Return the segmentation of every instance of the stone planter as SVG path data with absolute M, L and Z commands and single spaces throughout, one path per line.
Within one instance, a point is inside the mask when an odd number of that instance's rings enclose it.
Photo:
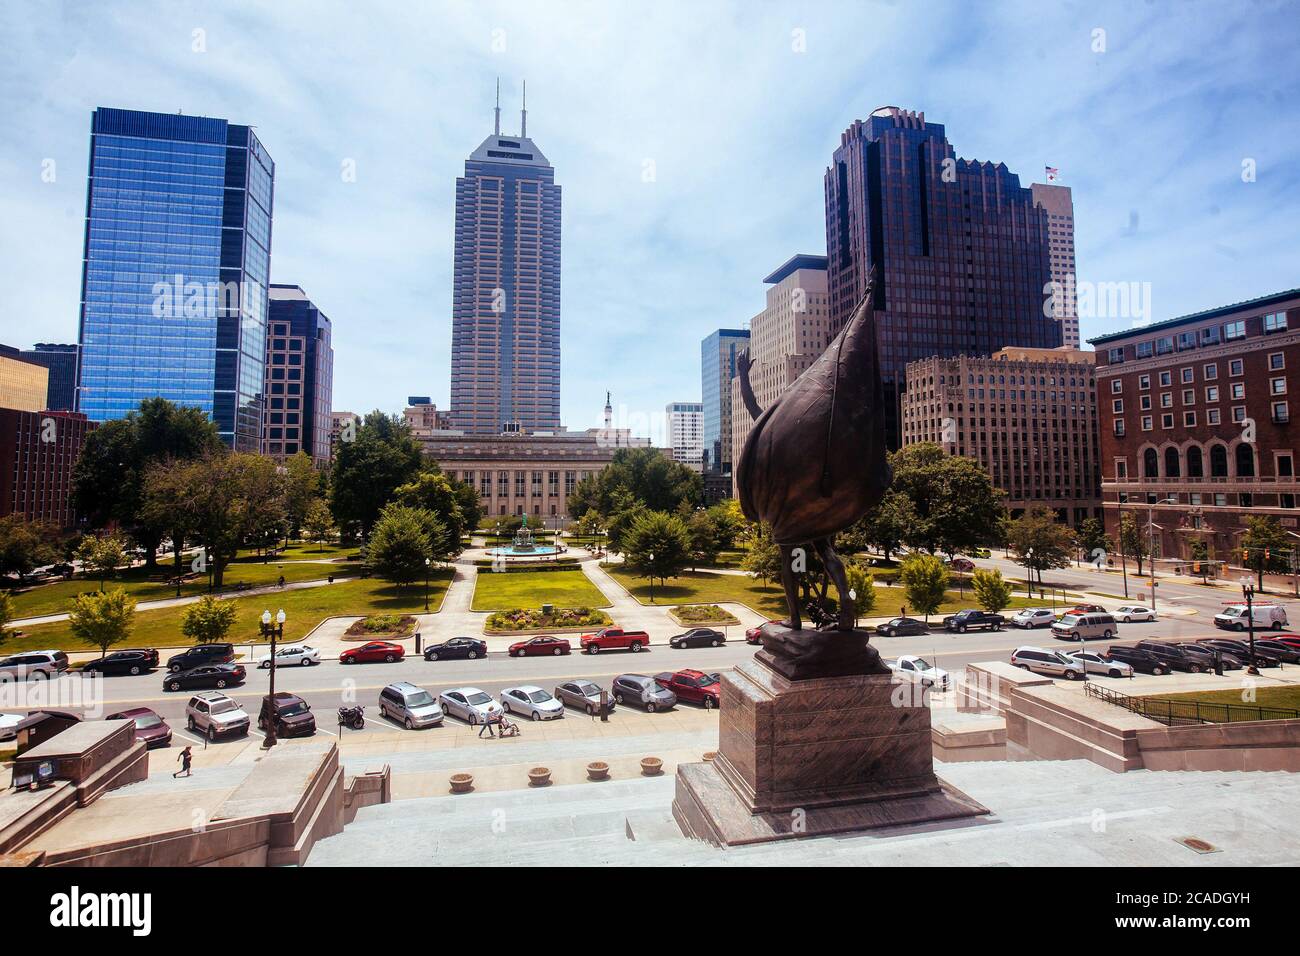
M 609 767 L 608 763 L 601 761 L 595 761 L 588 764 L 586 768 L 589 780 L 594 781 L 601 781 L 609 779 Z
M 551 769 L 544 767 L 535 767 L 528 770 L 528 774 L 530 786 L 537 787 L 549 786 L 551 782 Z
M 711 762 L 715 759 L 717 755 L 716 751 L 707 751 L 701 756 L 705 762 Z
M 459 794 L 471 792 L 473 788 L 473 775 L 466 773 L 455 773 L 449 779 L 452 793 Z
M 663 762 L 661 758 L 655 757 L 645 757 L 640 760 L 641 771 L 644 776 L 657 776 L 663 773 Z

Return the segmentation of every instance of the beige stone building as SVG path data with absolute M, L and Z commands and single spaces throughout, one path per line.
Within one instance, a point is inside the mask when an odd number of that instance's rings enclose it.
M 1007 505 L 1015 515 L 1033 507 L 1049 507 L 1072 526 L 1089 517 L 1101 517 L 1101 472 L 1095 382 L 1095 352 L 1062 347 L 1058 349 L 1006 348 L 988 357 L 929 358 L 907 364 L 901 427 L 904 446 L 930 441 L 939 444 L 949 453 L 972 457 L 988 470 L 995 485 L 1007 492 Z
M 1052 184 L 1032 183 L 1031 190 L 1035 205 L 1044 209 L 1048 217 L 1048 246 L 1051 280 L 1059 285 L 1060 293 L 1053 301 L 1059 312 L 1056 316 L 1061 326 L 1063 346 L 1077 349 L 1081 346 L 1077 307 L 1076 275 L 1073 204 L 1070 187 Z
M 826 268 L 826 256 L 800 255 L 794 256 L 764 279 L 768 286 L 765 307 L 750 322 L 750 379 L 758 405 L 765 409 L 825 351 L 830 339 Z M 737 462 L 753 423 L 741 397 L 738 377 L 731 380 L 732 400 L 730 462 Z
M 49 377 L 49 368 L 23 359 L 18 350 L 5 346 L 0 346 L 0 407 L 22 411 L 41 411 L 46 409 Z

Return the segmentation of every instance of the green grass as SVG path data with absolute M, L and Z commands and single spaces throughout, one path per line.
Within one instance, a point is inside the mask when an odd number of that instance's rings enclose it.
M 654 603 L 664 605 L 740 602 L 769 617 L 784 616 L 786 612 L 784 594 L 779 584 L 766 585 L 748 576 L 701 571 L 684 573 L 679 577 L 669 579 L 666 585 L 656 582 L 653 589 Z M 906 601 L 905 593 L 901 587 L 876 589 L 876 608 L 863 617 L 893 616 Z M 620 567 L 609 567 L 608 571 L 643 604 L 650 604 L 651 588 L 647 581 Z M 944 602 L 932 617 L 979 606 L 968 588 L 963 599 L 957 590 L 948 591 Z M 1051 606 L 1049 601 L 1014 597 L 1008 608 Z M 916 614 L 910 607 L 909 614 Z
M 318 547 L 315 542 L 292 542 L 290 546 L 278 554 L 276 560 L 325 560 L 351 557 L 359 554 L 359 546 L 355 545 L 344 547 L 328 542 Z M 263 559 L 254 552 L 242 552 L 236 560 L 240 562 L 259 562 Z
M 1248 708 L 1253 707 L 1272 707 L 1300 711 L 1300 685 L 1257 687 L 1255 691 L 1255 700 L 1243 700 L 1243 691 L 1239 689 L 1228 689 L 1176 694 L 1145 695 L 1146 699 L 1152 699 L 1196 702 L 1216 704 L 1233 704 Z M 1247 714 L 1232 713 L 1231 719 L 1251 719 Z
M 288 583 L 323 579 L 332 573 L 337 577 L 359 573 L 358 569 L 341 565 L 336 567 L 310 563 L 301 564 L 272 562 L 265 564 L 259 563 L 239 563 L 228 566 L 224 575 L 223 590 L 233 589 L 238 583 L 257 587 L 275 584 L 282 573 Z M 70 581 L 58 581 L 13 594 L 16 619 L 67 612 L 72 598 L 83 592 L 99 590 L 99 579 L 79 576 Z M 167 579 L 175 574 L 169 561 L 165 569 L 149 575 L 142 566 L 121 571 L 106 582 L 106 587 L 124 587 L 138 602 L 176 598 L 176 587 L 167 584 Z M 181 587 L 181 596 L 195 596 L 207 593 L 208 577 L 203 575 Z
M 299 640 L 326 617 L 421 612 L 424 608 L 424 587 L 422 582 L 400 589 L 379 579 L 345 579 L 331 585 L 267 595 L 231 599 L 238 607 L 238 617 L 228 639 L 236 643 L 246 643 L 257 636 L 261 611 L 283 609 L 287 612 L 284 641 Z M 184 606 L 138 612 L 127 646 L 178 646 L 190 643 L 179 628 Z M 22 637 L 10 637 L 3 646 L 3 654 L 32 649 L 95 650 L 74 638 L 67 621 L 24 627 Z M 439 609 L 451 576 L 451 571 L 438 570 L 430 577 L 430 610 Z
M 520 608 L 537 610 L 545 602 L 560 607 L 608 607 L 610 602 L 581 570 L 505 573 L 482 573 L 477 575 L 472 611 L 494 611 Z

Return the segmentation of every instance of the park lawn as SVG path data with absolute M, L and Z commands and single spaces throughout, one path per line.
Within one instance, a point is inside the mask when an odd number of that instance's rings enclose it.
M 1148 699 L 1183 701 L 1196 701 L 1204 703 L 1225 704 L 1234 704 L 1246 707 L 1273 707 L 1300 711 L 1300 685 L 1289 685 L 1285 686 L 1268 686 L 1255 688 L 1256 699 L 1252 701 L 1243 700 L 1243 692 L 1239 689 L 1215 690 L 1173 694 L 1155 694 L 1143 695 Z
M 475 611 L 492 611 L 516 609 L 540 609 L 543 604 L 552 604 L 558 607 L 608 607 L 611 603 L 580 569 L 579 570 L 490 573 L 478 573 L 471 609 Z
M 343 559 L 358 556 L 361 549 L 356 545 L 342 547 L 334 543 L 326 542 L 319 546 L 315 542 L 295 541 L 277 555 L 276 560 L 322 560 Z M 241 563 L 261 562 L 262 557 L 253 550 L 242 551 L 236 560 Z
M 360 579 L 354 578 L 315 588 L 286 591 L 274 594 L 230 599 L 238 608 L 238 617 L 228 639 L 235 643 L 246 643 L 256 637 L 261 611 L 285 609 L 286 614 L 284 641 L 300 640 L 326 617 L 394 613 L 416 613 L 424 610 L 424 586 L 421 582 L 401 588 L 375 578 Z M 125 646 L 170 647 L 191 643 L 181 632 L 180 623 L 185 606 L 136 612 L 134 625 Z M 24 627 L 21 637 L 11 636 L 4 644 L 2 653 L 9 654 L 25 650 L 52 648 L 73 651 L 96 650 L 73 638 L 67 621 Z M 430 610 L 439 610 L 452 574 L 450 570 L 437 570 L 430 576 Z
M 255 587 L 275 584 L 282 574 L 288 583 L 324 579 L 331 573 L 337 577 L 358 574 L 360 569 L 311 563 L 275 563 L 242 563 L 229 565 L 224 573 L 223 590 L 232 590 L 243 583 Z M 70 581 L 56 581 L 13 594 L 15 619 L 19 619 L 67 612 L 72 598 L 83 592 L 99 590 L 99 579 L 79 576 Z M 106 587 L 124 587 L 138 602 L 176 598 L 176 588 L 166 582 L 175 572 L 169 561 L 165 568 L 148 575 L 142 565 L 121 571 L 106 580 Z M 181 596 L 194 596 L 207 593 L 208 577 L 203 575 L 181 586 Z

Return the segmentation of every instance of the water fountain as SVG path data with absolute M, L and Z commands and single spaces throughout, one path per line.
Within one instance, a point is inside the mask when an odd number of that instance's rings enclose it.
M 510 546 L 493 548 L 490 553 L 494 556 L 506 558 L 513 557 L 539 557 L 554 556 L 558 551 L 558 547 L 551 545 L 540 545 L 535 542 L 532 530 L 529 526 L 527 516 L 525 516 L 522 525 L 514 535 Z

